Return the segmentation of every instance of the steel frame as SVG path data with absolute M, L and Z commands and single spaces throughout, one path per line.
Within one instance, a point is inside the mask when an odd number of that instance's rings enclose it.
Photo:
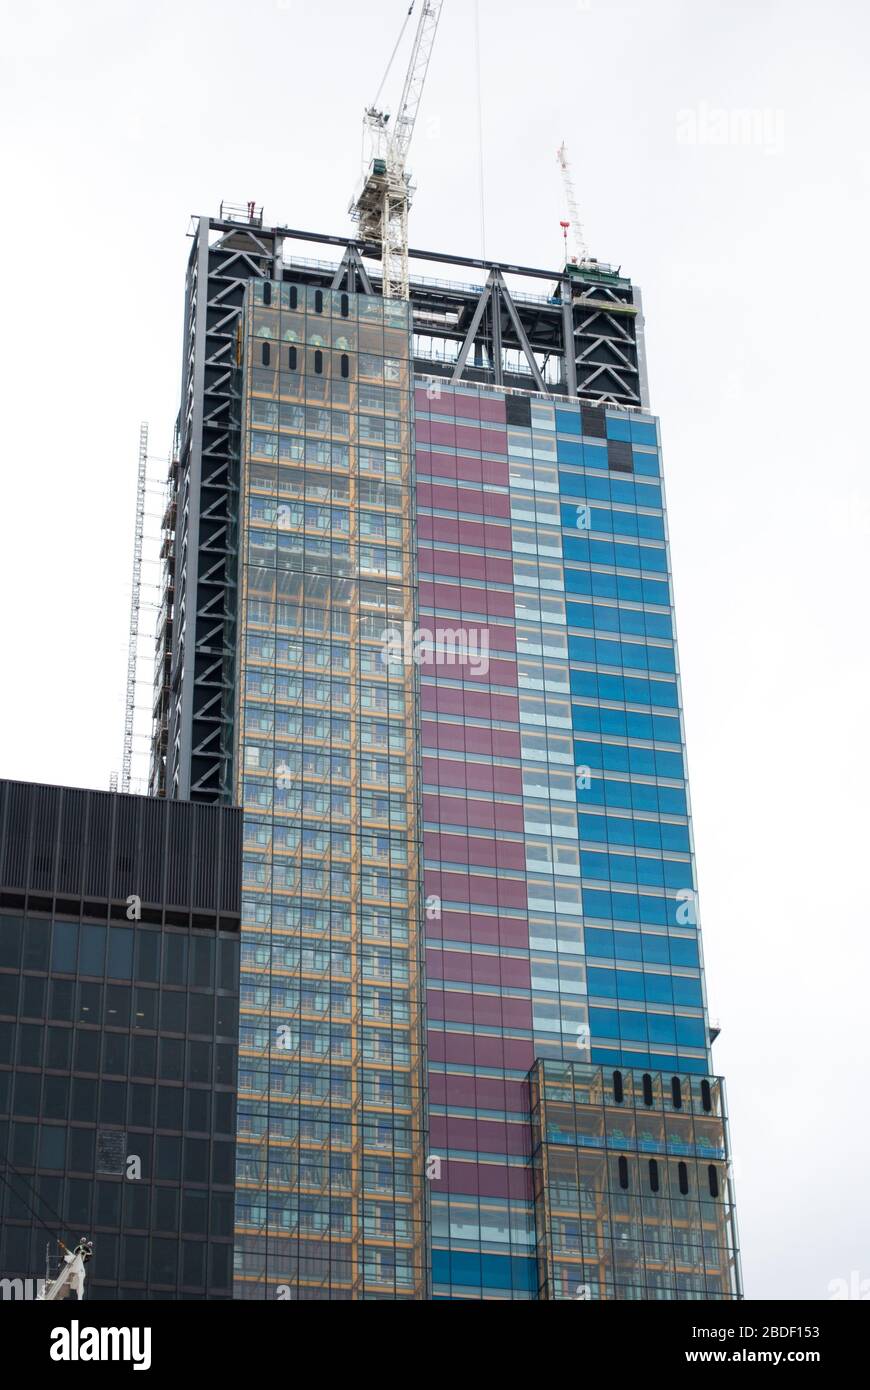
M 178 454 L 170 472 L 172 530 L 166 538 L 167 612 L 172 617 L 171 646 L 158 652 L 151 790 L 155 794 L 209 801 L 232 799 L 237 579 L 240 414 L 236 374 L 239 319 L 249 279 L 293 279 L 328 288 L 375 294 L 383 292 L 382 247 L 357 239 L 262 225 L 262 213 L 256 207 L 251 217 L 195 218 L 187 275 L 181 405 L 177 426 Z M 410 276 L 416 375 L 578 398 L 602 405 L 643 408 L 648 405 L 639 294 L 627 279 L 602 267 L 567 267 L 559 272 L 412 248 L 409 262 L 486 271 L 482 286 Z M 294 245 L 314 243 L 341 250 L 338 264 L 293 257 Z M 507 279 L 540 281 L 547 292 L 522 296 Z M 432 356 L 431 344 L 447 344 L 444 357 Z

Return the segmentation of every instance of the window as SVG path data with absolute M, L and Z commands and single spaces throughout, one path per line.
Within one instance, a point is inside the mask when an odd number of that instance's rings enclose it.
M 659 1191 L 660 1185 L 659 1181 L 658 1164 L 654 1158 L 649 1161 L 649 1178 L 650 1188 L 654 1193 Z
M 627 1190 L 629 1185 L 628 1164 L 626 1157 L 620 1156 L 618 1163 L 618 1175 L 620 1188 Z
M 267 281 L 263 286 L 263 303 L 267 306 L 271 305 L 272 301 L 272 287 L 271 283 Z
M 261 346 L 261 361 L 264 366 L 269 366 L 271 354 L 270 344 L 268 342 L 264 342 Z
M 624 1098 L 623 1081 L 622 1073 L 616 1070 L 613 1074 L 613 1093 L 615 1102 L 621 1104 Z
M 644 1074 L 642 1080 L 643 1100 L 645 1105 L 652 1106 L 653 1100 L 652 1079 L 650 1074 Z
M 290 346 L 288 349 L 288 354 L 287 361 L 289 370 L 295 371 L 297 367 L 297 350 L 295 346 Z
M 716 1198 L 719 1196 L 719 1186 L 718 1171 L 714 1164 L 708 1165 L 708 1177 L 709 1189 L 711 1197 Z
M 672 1077 L 671 1086 L 673 1107 L 676 1109 L 682 1109 L 682 1094 L 681 1085 L 679 1077 Z
M 689 1191 L 688 1175 L 688 1171 L 686 1163 L 682 1161 L 678 1163 L 678 1180 L 679 1190 L 682 1195 L 687 1195 Z

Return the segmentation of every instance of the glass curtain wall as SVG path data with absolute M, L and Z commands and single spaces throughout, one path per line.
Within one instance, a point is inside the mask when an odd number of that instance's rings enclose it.
M 399 656 L 390 635 L 416 620 L 409 305 L 282 281 L 250 283 L 239 346 L 243 401 L 239 617 L 238 799 L 245 812 L 236 1240 L 236 1297 L 303 1299 L 406 1299 L 426 1296 L 419 880 L 418 692 L 416 667 Z

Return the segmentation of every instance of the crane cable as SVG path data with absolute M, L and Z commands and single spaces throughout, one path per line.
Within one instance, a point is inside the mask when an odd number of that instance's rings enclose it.
M 14 1166 L 6 1156 L 6 1166 L 11 1169 L 20 1180 L 26 1183 L 37 1198 L 41 1202 L 48 1208 L 49 1212 L 58 1218 L 61 1226 L 53 1229 L 40 1217 L 38 1213 L 25 1197 L 18 1193 L 0 1169 L 0 1182 L 4 1183 L 15 1198 L 22 1203 L 31 1213 L 34 1218 L 54 1239 L 58 1241 L 57 1230 L 66 1230 L 67 1226 L 61 1217 Z
M 397 40 L 390 58 L 385 72 L 374 99 L 372 103 L 372 107 L 376 107 L 382 91 L 387 80 L 400 45 L 415 6 L 416 0 L 412 0 L 408 10 Z
M 57 1216 L 58 1221 L 64 1230 L 68 1228 L 61 1213 L 48 1201 L 43 1196 L 33 1185 L 32 1181 L 16 1168 L 7 1151 L 4 1155 L 4 1165 L 12 1170 L 15 1176 L 28 1186 L 38 1201 L 42 1202 L 44 1208 L 48 1210 L 51 1216 Z M 10 1192 L 15 1190 L 7 1183 L 7 1187 L 10 1187 Z M 4 1174 L 0 1172 L 0 1178 Z M 46 1226 L 46 1230 L 50 1228 Z
M 482 259 L 486 260 L 486 235 L 485 202 L 483 122 L 482 81 L 482 72 L 480 38 L 480 0 L 475 0 L 475 51 L 477 98 L 478 134 L 479 178 L 481 252 Z

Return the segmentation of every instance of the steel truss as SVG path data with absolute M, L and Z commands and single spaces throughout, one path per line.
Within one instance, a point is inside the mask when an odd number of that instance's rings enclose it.
M 179 450 L 170 470 L 169 529 L 165 538 L 167 638 L 158 655 L 151 789 L 155 794 L 209 801 L 232 800 L 237 598 L 240 397 L 237 373 L 237 331 L 247 283 L 255 278 L 288 279 L 328 288 L 379 294 L 382 290 L 382 248 L 360 240 L 262 225 L 262 215 L 196 219 L 187 275 L 181 405 L 176 431 Z M 410 275 L 415 373 L 455 383 L 478 383 L 635 408 L 647 406 L 640 297 L 630 281 L 605 267 L 568 267 L 559 272 L 411 249 L 409 262 L 484 271 L 485 283 L 476 285 Z M 303 242 L 333 248 L 332 262 L 312 261 L 297 252 Z M 506 278 L 539 282 L 538 293 L 521 295 Z

